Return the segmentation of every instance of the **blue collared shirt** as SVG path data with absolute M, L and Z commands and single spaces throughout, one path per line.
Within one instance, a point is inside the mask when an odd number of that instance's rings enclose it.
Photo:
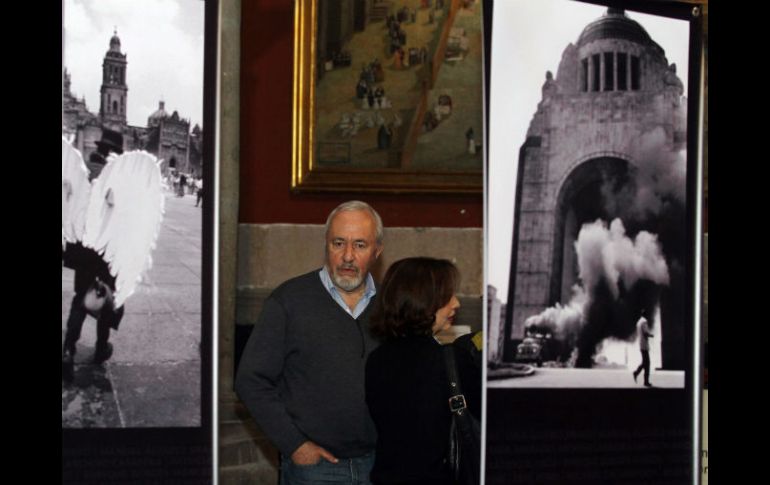
M 324 287 L 338 304 L 349 314 L 354 318 L 358 318 L 368 305 L 377 292 L 371 274 L 367 274 L 365 282 L 365 288 L 364 293 L 352 312 L 347 305 L 332 280 L 325 265 L 319 272 L 320 278 Z

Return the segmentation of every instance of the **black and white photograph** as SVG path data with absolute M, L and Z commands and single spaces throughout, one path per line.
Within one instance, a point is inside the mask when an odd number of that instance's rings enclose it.
M 486 213 L 486 253 L 488 312 L 484 474 L 486 484 L 535 483 L 694 483 L 700 474 L 698 315 L 700 266 L 698 231 L 703 89 L 702 53 L 704 20 L 700 6 L 678 1 L 592 1 L 545 0 L 494 2 L 490 103 L 490 150 Z
M 193 428 L 202 426 L 202 355 L 204 351 L 202 314 L 204 190 L 206 168 L 204 141 L 213 127 L 204 125 L 204 2 L 200 0 L 64 0 L 63 5 L 62 154 L 62 429 Z
M 563 0 L 496 2 L 493 35 L 487 241 L 489 309 L 488 388 L 684 388 L 687 364 L 688 306 L 687 241 L 687 101 L 691 24 L 686 20 L 647 14 L 616 7 Z

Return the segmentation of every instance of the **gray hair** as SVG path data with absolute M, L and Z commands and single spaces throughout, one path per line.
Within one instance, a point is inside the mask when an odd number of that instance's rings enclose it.
M 380 216 L 370 205 L 362 201 L 356 200 L 350 200 L 339 205 L 334 209 L 332 210 L 327 219 L 325 226 L 325 234 L 328 234 L 333 219 L 339 212 L 348 211 L 368 211 L 372 217 L 375 223 L 375 230 L 376 242 L 381 245 L 382 243 L 384 232 L 383 224 Z

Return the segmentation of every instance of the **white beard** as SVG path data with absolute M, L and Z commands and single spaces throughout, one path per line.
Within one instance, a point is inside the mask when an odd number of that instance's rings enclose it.
M 349 292 L 354 290 L 360 287 L 364 279 L 362 275 L 360 274 L 351 277 L 343 276 L 338 275 L 334 270 L 331 276 L 333 281 L 335 285 L 344 290 Z

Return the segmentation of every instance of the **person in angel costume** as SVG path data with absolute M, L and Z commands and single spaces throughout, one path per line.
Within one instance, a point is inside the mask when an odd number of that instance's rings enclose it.
M 70 306 L 62 352 L 62 379 L 68 382 L 73 381 L 75 358 L 83 324 L 89 315 L 96 320 L 96 341 L 92 359 L 93 364 L 101 364 L 112 356 L 113 347 L 109 340 L 111 329 L 117 330 L 125 311 L 125 301 L 134 291 L 141 276 L 151 265 L 151 253 L 156 241 L 162 218 L 164 201 L 161 189 L 160 162 L 152 155 L 143 151 L 122 152 L 123 139 L 120 133 L 105 129 L 94 153 L 86 163 L 79 152 L 66 140 L 62 138 L 62 265 L 74 270 L 74 295 Z

